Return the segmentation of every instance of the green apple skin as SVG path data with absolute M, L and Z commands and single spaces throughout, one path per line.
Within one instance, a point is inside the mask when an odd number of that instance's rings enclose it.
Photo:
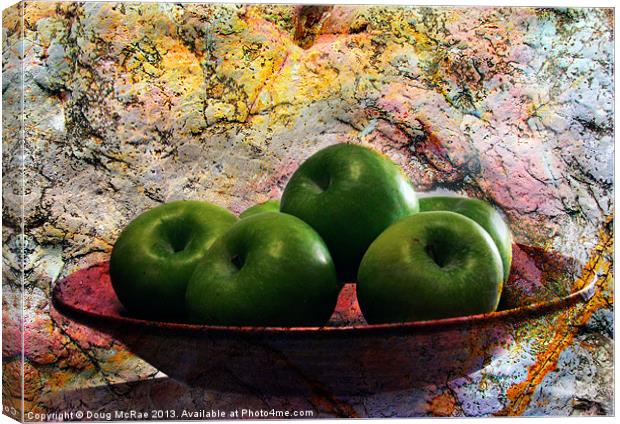
M 461 214 L 475 221 L 487 231 L 495 243 L 502 259 L 504 276 L 504 282 L 507 282 L 510 273 L 512 262 L 512 235 L 510 229 L 498 211 L 490 205 L 482 200 L 456 196 L 432 196 L 424 197 L 420 196 L 419 200 L 421 212 L 432 211 L 450 211 Z
M 112 285 L 120 301 L 131 314 L 152 318 L 171 318 L 183 316 L 186 285 L 196 266 L 212 243 L 238 220 L 235 215 L 223 208 L 203 201 L 184 200 L 167 203 L 146 211 L 129 223 L 117 240 L 113 248 L 110 261 L 110 272 Z
M 322 326 L 328 321 L 335 307 L 340 288 L 333 261 L 325 243 L 311 227 L 296 217 L 278 212 L 265 212 L 242 219 L 214 243 L 196 269 L 189 282 L 186 295 L 186 310 L 190 321 L 204 324 L 228 326 L 275 326 L 282 327 L 305 326 Z
M 437 319 L 496 311 L 503 285 L 503 266 L 497 247 L 487 232 L 476 222 L 460 214 L 446 211 L 422 212 L 403 219 L 391 226 L 374 241 L 364 256 L 360 267 L 357 286 L 357 295 L 361 310 L 368 323 L 393 323 Z
M 368 247 L 388 226 L 404 217 L 418 212 L 419 206 L 416 194 L 411 184 L 398 166 L 385 156 L 362 146 L 350 144 L 336 144 L 321 150 L 306 160 L 293 175 L 286 186 L 281 201 L 281 211 L 297 216 L 312 226 L 321 236 L 329 248 L 337 268 L 340 281 L 354 281 L 361 260 Z
M 280 201 L 276 199 L 272 199 L 262 203 L 254 205 L 248 208 L 238 216 L 242 219 L 252 216 L 259 213 L 268 212 L 279 212 L 280 208 Z

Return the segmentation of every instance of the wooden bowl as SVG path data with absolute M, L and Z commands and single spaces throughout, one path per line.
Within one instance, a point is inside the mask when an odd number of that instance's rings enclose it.
M 53 306 L 62 314 L 109 334 L 126 345 L 128 349 L 170 377 L 193 385 L 231 391 L 256 391 L 282 394 L 304 392 L 310 387 L 351 395 L 396 390 L 435 382 L 445 382 L 447 377 L 463 376 L 481 368 L 500 350 L 509 348 L 518 336 L 520 328 L 553 321 L 553 317 L 572 305 L 589 299 L 594 293 L 594 281 L 586 281 L 582 287 L 574 287 L 579 278 L 579 265 L 571 259 L 528 246 L 515 244 L 511 277 L 505 287 L 500 310 L 492 313 L 427 321 L 374 325 L 366 324 L 357 303 L 354 284 L 346 284 L 340 294 L 334 314 L 325 327 L 227 327 L 147 320 L 129 315 L 118 301 L 110 282 L 108 262 L 100 263 L 74 273 L 57 283 L 53 289 Z

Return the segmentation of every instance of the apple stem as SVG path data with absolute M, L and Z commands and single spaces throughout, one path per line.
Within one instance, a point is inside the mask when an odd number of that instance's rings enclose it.
M 244 259 L 239 255 L 233 255 L 231 259 L 232 264 L 238 269 L 241 269 L 244 265 Z

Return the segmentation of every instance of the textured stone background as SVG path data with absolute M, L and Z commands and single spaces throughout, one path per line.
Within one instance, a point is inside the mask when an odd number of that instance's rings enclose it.
M 44 411 L 78 402 L 88 391 L 92 409 L 126 406 L 123 399 L 174 399 L 194 405 L 270 404 L 264 397 L 237 399 L 184 386 L 164 377 L 118 342 L 92 330 L 49 317 L 50 289 L 56 280 L 80 268 L 106 259 L 121 228 L 140 212 L 165 201 L 184 198 L 206 199 L 238 212 L 256 202 L 279 196 L 290 174 L 303 159 L 324 146 L 338 142 L 364 143 L 384 152 L 402 166 L 420 191 L 449 190 L 488 200 L 506 213 L 518 241 L 565 253 L 591 265 L 600 289 L 589 304 L 566 313 L 564 324 L 530 335 L 475 374 L 456 378 L 442 386 L 420 387 L 402 393 L 374 394 L 362 399 L 309 399 L 307 407 L 327 416 L 613 414 L 613 10 L 600 9 L 338 7 L 324 6 L 79 3 L 30 2 L 3 12 L 3 261 L 4 312 L 3 333 L 4 403 L 19 409 L 19 318 L 25 327 L 25 410 Z M 19 286 L 20 225 L 24 224 L 24 312 L 21 316 Z M 24 87 L 24 155 L 20 153 L 20 99 Z M 153 385 L 132 384 L 151 379 Z M 21 53 L 25 72 L 20 73 Z

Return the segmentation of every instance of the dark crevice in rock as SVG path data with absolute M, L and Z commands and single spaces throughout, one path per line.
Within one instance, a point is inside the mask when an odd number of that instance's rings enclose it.
M 579 397 L 573 400 L 573 410 L 578 411 L 587 415 L 596 415 L 598 416 L 607 415 L 607 411 L 605 407 L 599 402 Z
M 144 191 L 144 195 L 148 198 L 157 203 L 163 203 L 166 201 L 160 192 L 162 190 L 158 189 L 153 190 L 145 187 Z
M 353 23 L 349 29 L 349 34 L 356 34 L 365 32 L 368 28 L 369 24 L 369 22 L 363 21 L 358 24 L 354 23 Z
M 325 17 L 333 8 L 333 6 L 299 6 L 295 20 L 295 27 L 294 40 L 296 44 L 305 49 L 311 47 L 314 43 L 317 36 L 321 29 Z

